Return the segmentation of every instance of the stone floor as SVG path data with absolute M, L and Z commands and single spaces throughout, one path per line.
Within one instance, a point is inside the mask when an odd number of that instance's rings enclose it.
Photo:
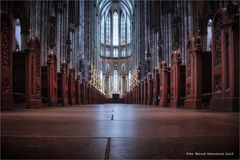
M 204 158 L 208 159 L 213 158 L 222 159 L 239 158 L 239 113 L 221 112 L 215 112 L 207 110 L 197 110 L 153 107 L 141 105 L 113 104 L 106 104 L 102 105 L 91 105 L 67 107 L 55 107 L 39 109 L 21 109 L 9 111 L 5 111 L 1 113 L 1 158 L 22 159 L 89 159 L 185 159 Z

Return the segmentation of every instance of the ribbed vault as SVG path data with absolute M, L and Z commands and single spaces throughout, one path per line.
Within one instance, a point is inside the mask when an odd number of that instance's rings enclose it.
M 97 3 L 99 14 L 101 17 L 107 15 L 111 7 L 115 5 L 120 5 L 121 8 L 124 13 L 125 14 L 126 14 L 130 17 L 132 17 L 133 12 L 133 8 L 134 2 L 131 0 L 98 0 Z

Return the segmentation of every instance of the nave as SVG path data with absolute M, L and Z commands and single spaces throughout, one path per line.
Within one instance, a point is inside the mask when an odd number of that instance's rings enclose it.
M 1 1 L 1 55 L 0 80 L 1 110 L 7 110 L 21 108 L 40 108 L 44 106 L 61 106 L 112 103 L 120 103 L 154 105 L 162 107 L 177 107 L 201 109 L 207 109 L 215 111 L 239 111 L 239 23 L 240 7 L 239 2 L 231 1 L 171 1 L 173 2 L 163 1 L 105 0 L 98 0 L 94 1 L 9 1 Z
M 239 124 L 238 113 L 210 112 L 207 110 L 196 110 L 172 108 L 162 108 L 145 105 L 121 104 L 105 104 L 103 105 L 92 105 L 68 107 L 58 107 L 38 109 L 23 109 L 19 110 L 2 112 L 1 128 L 2 132 L 1 140 L 2 145 L 1 150 L 3 159 L 8 158 L 14 159 L 18 158 L 29 159 L 122 159 L 186 159 L 200 158 L 229 159 L 239 157 L 239 138 L 238 134 L 239 130 Z M 198 155 L 194 152 L 207 153 L 204 155 Z M 211 153 L 216 155 L 210 155 Z
M 1 117 L 1 158 L 26 159 L 136 159 L 170 159 L 189 158 L 222 159 L 239 158 L 239 104 L 240 100 L 239 91 L 239 30 L 240 2 L 235 0 L 227 1 L 190 1 L 129 0 L 33 1 L 12 1 L 0 0 L 1 25 L 0 46 L 0 85 Z

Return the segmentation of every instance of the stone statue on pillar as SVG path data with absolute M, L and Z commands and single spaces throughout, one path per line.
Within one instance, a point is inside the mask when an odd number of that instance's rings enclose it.
M 175 17 L 174 19 L 173 26 L 173 50 L 177 50 L 179 47 L 179 42 L 180 44 L 179 39 L 180 32 L 179 28 L 179 24 L 180 18 L 179 17 Z
M 137 68 L 137 74 L 138 74 L 137 78 L 140 82 L 141 78 L 141 69 L 140 65 L 141 67 L 140 63 L 140 61 Z
M 89 82 L 91 80 L 92 74 L 92 69 L 90 64 L 88 68 L 89 78 Z
M 79 58 L 78 66 L 78 70 L 82 75 L 82 73 L 84 70 L 84 63 L 82 58 Z
M 161 34 L 161 30 L 159 30 L 159 34 L 158 45 L 159 49 L 158 52 L 158 56 L 160 62 L 163 58 L 162 55 L 162 46 L 163 42 Z
M 151 71 L 151 55 L 149 47 L 149 42 L 148 44 L 148 49 L 146 57 L 146 61 L 147 67 L 146 65 L 147 69 L 147 73 Z
M 56 17 L 52 16 L 50 16 L 50 23 L 49 38 L 49 48 L 52 49 L 54 48 L 55 44 L 55 39 L 56 25 Z
M 70 61 L 71 53 L 72 51 L 71 46 L 70 33 L 68 33 L 68 37 L 66 41 L 67 51 L 67 63 L 69 64 L 71 60 Z

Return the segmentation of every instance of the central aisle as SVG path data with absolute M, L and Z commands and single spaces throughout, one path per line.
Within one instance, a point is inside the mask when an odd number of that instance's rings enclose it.
M 212 156 L 206 156 L 189 155 L 189 153 L 200 152 L 233 152 L 235 157 L 238 155 L 238 120 L 239 122 L 238 113 L 234 113 L 212 112 L 208 110 L 194 110 L 152 107 L 142 105 L 112 104 L 106 104 L 102 105 L 91 105 L 68 107 L 60 107 L 46 108 L 33 110 L 29 109 L 25 109 L 2 112 L 1 119 L 1 123 L 2 129 L 1 134 L 2 158 L 29 158 L 33 159 L 38 158 L 58 159 L 62 158 L 72 159 L 70 158 L 97 159 L 149 159 L 153 158 L 157 159 L 162 158 L 220 158 Z M 233 158 L 230 156 L 223 156 L 222 158 Z

